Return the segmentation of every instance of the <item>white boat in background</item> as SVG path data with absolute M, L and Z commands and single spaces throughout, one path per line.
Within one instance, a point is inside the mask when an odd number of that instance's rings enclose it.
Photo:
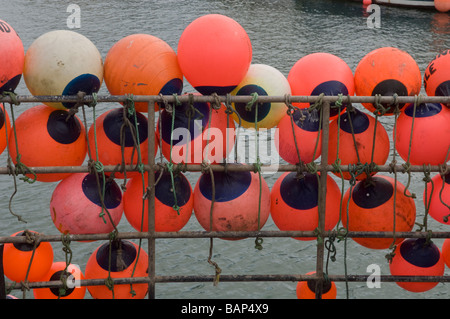
M 434 8 L 434 0 L 372 0 L 372 3 L 379 4 L 384 4 L 400 6 L 416 7 L 427 8 Z

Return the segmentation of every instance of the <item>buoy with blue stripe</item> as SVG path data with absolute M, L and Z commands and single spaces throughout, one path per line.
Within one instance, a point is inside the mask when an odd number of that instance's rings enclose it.
M 88 38 L 81 34 L 73 31 L 65 30 L 54 30 L 46 33 L 37 38 L 30 46 L 25 55 L 23 74 L 26 85 L 32 95 L 76 95 L 81 91 L 88 95 L 98 92 L 103 81 L 103 61 L 100 53 L 96 47 Z M 45 102 L 44 104 L 60 109 L 68 109 L 76 105 L 74 102 Z
M 319 52 L 306 55 L 297 61 L 290 70 L 287 78 L 291 86 L 292 95 L 300 95 L 305 96 L 310 95 L 317 96 L 321 94 L 336 96 L 340 94 L 354 96 L 354 81 L 353 72 L 344 60 L 332 54 L 323 52 Z M 335 118 L 339 111 L 334 107 L 336 103 L 331 103 L 330 116 L 331 119 Z M 307 108 L 314 103 L 293 103 L 293 105 L 302 108 Z M 345 104 L 340 108 L 344 111 Z
M 414 108 L 414 104 L 409 104 L 398 118 L 393 132 L 396 143 L 396 149 L 403 160 L 408 161 L 413 165 L 437 165 L 445 163 L 448 158 L 446 158 L 450 145 L 450 128 L 448 124 L 450 120 L 450 110 L 441 104 L 427 103 L 422 103 Z
M 445 50 L 440 53 L 434 57 L 433 61 L 430 61 L 425 71 L 423 81 L 424 85 L 427 95 L 432 96 L 450 96 L 450 76 L 448 71 L 450 68 L 450 50 Z M 448 6 L 450 10 L 450 3 Z
M 371 164 L 372 162 L 378 165 L 384 165 L 388 159 L 390 148 L 389 137 L 386 130 L 383 125 L 372 116 L 356 109 L 352 111 L 348 110 L 339 119 L 335 119 L 330 123 L 329 134 L 328 155 L 328 163 L 333 164 L 339 157 L 341 165 Z M 354 172 L 355 178 L 359 180 L 367 177 L 367 174 L 374 175 L 374 170 L 366 173 L 362 171 L 358 172 Z M 353 175 L 349 172 L 342 172 L 344 179 L 350 180 Z M 334 173 L 340 178 L 340 173 Z
M 33 294 L 35 299 L 84 299 L 86 291 L 86 286 L 81 286 L 80 281 L 85 279 L 83 274 L 79 266 L 75 264 L 69 264 L 67 265 L 65 261 L 59 261 L 53 263 L 47 274 L 42 277 L 40 281 L 64 281 L 66 285 L 65 289 L 60 289 L 59 287 L 53 288 L 33 288 Z
M 53 192 L 50 202 L 50 213 L 53 223 L 60 232 L 64 234 L 84 234 L 107 233 L 111 232 L 119 223 L 122 217 L 123 213 L 122 193 L 120 188 L 114 180 L 108 180 L 109 175 L 105 175 L 105 181 L 101 173 L 74 173 L 64 179 L 58 184 Z M 102 197 L 103 201 L 105 208 L 102 204 Z
M 428 206 L 428 214 L 435 220 L 442 224 L 450 225 L 450 210 L 448 206 L 450 203 L 450 172 L 442 175 L 440 174 L 435 175 L 430 182 L 427 183 L 427 189 L 424 189 L 423 196 L 424 205 Z
M 172 179 L 169 172 L 157 172 L 154 179 L 158 181 L 155 187 L 155 231 L 179 231 L 187 224 L 192 214 L 193 206 L 193 191 L 191 185 L 185 175 L 180 172 L 173 172 L 174 182 L 172 185 Z M 143 190 L 148 184 L 148 174 L 144 174 L 144 186 L 141 176 L 136 176 L 129 180 L 126 186 L 126 190 L 123 197 L 124 207 L 124 213 L 128 221 L 133 228 L 138 231 L 148 231 L 148 201 L 143 202 Z
M 209 95 L 215 93 L 219 95 L 225 95 L 232 92 L 244 78 L 250 66 L 252 59 L 252 47 L 250 39 L 243 27 L 236 21 L 229 17 L 219 14 L 208 14 L 198 18 L 193 21 L 183 30 L 178 43 L 177 53 L 179 64 L 183 74 L 188 82 L 199 92 L 204 95 Z
M 438 247 L 430 240 L 428 241 L 424 238 L 407 238 L 395 249 L 395 254 L 389 265 L 391 275 L 396 276 L 444 276 L 445 264 L 442 255 Z M 439 282 L 408 282 L 398 281 L 397 284 L 404 289 L 415 293 L 424 292 L 430 290 L 436 286 Z
M 45 105 L 37 105 L 26 110 L 18 116 L 15 122 L 15 128 L 16 134 L 10 134 L 9 141 L 9 149 L 10 155 L 14 164 L 18 164 L 18 155 L 20 155 L 20 162 L 29 167 L 62 166 L 80 166 L 84 161 L 87 149 L 86 142 L 86 134 L 84 126 L 80 120 L 76 115 L 70 115 L 68 111 L 56 109 Z M 36 175 L 36 180 L 43 182 L 51 182 L 58 181 L 70 175 L 70 173 L 40 173 Z M 30 178 L 34 178 L 34 174 L 25 174 Z
M 196 219 L 205 230 L 220 231 L 256 231 L 262 228 L 265 224 L 269 216 L 270 210 L 270 191 L 266 182 L 263 177 L 256 173 L 247 171 L 236 171 L 218 172 L 213 172 L 213 182 L 210 173 L 203 173 L 197 182 L 194 191 L 194 211 Z M 211 213 L 211 205 L 214 198 L 212 216 Z M 243 239 L 241 238 L 223 238 L 226 239 Z
M 322 135 L 320 129 L 320 123 L 317 110 L 298 109 L 294 109 L 291 114 L 285 114 L 278 124 L 274 139 L 275 146 L 282 159 L 289 163 L 294 165 L 301 162 L 309 163 L 317 159 L 321 154 L 321 147 Z
M 316 282 L 313 280 L 308 280 L 304 281 L 298 281 L 296 288 L 296 293 L 297 299 L 316 299 Z M 322 290 L 321 299 L 336 299 L 337 294 L 337 290 L 336 285 L 333 281 L 324 281 L 322 285 Z M 313 275 L 317 272 L 313 271 L 306 274 L 307 275 Z
M 213 108 L 210 103 L 198 102 L 191 103 L 187 102 L 176 106 L 170 111 L 164 109 L 161 113 L 161 118 L 157 125 L 156 135 L 163 155 L 167 160 L 176 163 L 199 164 L 205 161 L 212 163 L 221 163 L 227 156 L 233 147 L 235 139 L 234 132 L 235 124 L 231 117 L 227 120 L 227 116 L 224 105 L 219 109 Z
M 114 240 L 100 246 L 92 253 L 87 262 L 85 270 L 85 278 L 88 279 L 126 278 L 148 276 L 148 256 L 145 249 L 128 240 Z M 86 286 L 93 299 L 143 299 L 147 293 L 148 288 L 148 284 L 144 283 L 136 284 L 114 284 L 112 288 L 105 285 Z
M 319 186 L 318 175 L 309 173 L 304 173 L 298 176 L 296 172 L 286 172 L 279 177 L 273 186 L 271 192 L 271 217 L 278 228 L 283 231 L 313 231 L 318 227 L 319 219 L 318 200 L 319 202 Z M 339 219 L 339 209 L 341 193 L 336 183 L 331 177 L 327 175 L 327 185 L 326 208 L 325 221 L 324 230 L 332 230 L 336 225 Z M 313 237 L 297 237 L 294 239 L 303 240 L 313 240 L 317 238 Z
M 124 163 L 126 165 L 136 165 L 139 163 L 138 152 L 138 145 L 140 152 L 140 159 L 143 164 L 148 164 L 148 120 L 142 113 L 137 112 L 133 115 L 123 108 L 114 108 L 116 109 L 106 111 L 97 118 L 95 122 L 95 128 L 93 123 L 88 132 L 89 149 L 92 158 L 98 160 L 104 165 L 116 165 Z M 115 178 L 123 178 L 124 174 L 120 172 L 115 172 Z M 127 177 L 131 177 L 140 173 L 131 171 L 127 173 Z M 157 151 L 157 143 L 155 137 L 155 156 Z
M 13 282 L 21 282 L 27 280 L 31 282 L 34 281 L 38 281 L 48 272 L 52 265 L 54 254 L 51 244 L 48 242 L 39 241 L 36 245 L 33 243 L 4 243 L 3 260 L 3 265 L 4 275 Z M 25 230 L 23 231 L 19 231 L 11 235 L 11 237 L 28 236 L 32 237 L 40 234 L 31 230 Z
M 358 181 L 352 190 L 350 195 L 350 188 L 345 192 L 342 204 L 342 221 L 349 231 L 380 232 L 385 232 L 394 231 L 394 224 L 396 232 L 406 232 L 411 231 L 414 225 L 416 216 L 416 208 L 415 203 L 409 191 L 405 192 L 405 186 L 391 177 L 377 174 L 377 175 Z M 395 240 L 392 238 L 364 238 L 354 237 L 353 240 L 362 246 L 373 249 L 388 249 Z M 395 244 L 402 242 L 403 238 L 396 238 Z
M 290 85 L 285 76 L 277 69 L 271 66 L 263 64 L 252 64 L 243 80 L 239 84 L 231 93 L 231 95 L 243 95 L 245 96 L 255 94 L 259 96 L 284 96 L 291 93 Z M 281 119 L 286 113 L 286 104 L 283 102 L 268 102 L 264 103 L 255 103 L 247 109 L 248 103 L 232 103 L 233 108 L 240 115 L 232 114 L 236 123 L 240 123 L 242 127 L 255 129 L 255 119 L 258 128 L 265 128 L 269 129 L 276 126 Z M 258 108 L 256 115 L 256 107 Z
M 25 55 L 22 41 L 16 31 L 6 21 L 0 20 L 0 43 L 2 43 L 0 50 L 0 94 L 3 92 L 14 92 L 21 79 L 22 75 Z
M 123 95 L 127 94 L 140 95 L 164 95 L 181 94 L 183 86 L 183 75 L 179 66 L 176 53 L 168 43 L 155 36 L 147 34 L 133 34 L 125 37 L 116 42 L 110 49 L 105 58 L 104 68 L 105 70 L 105 83 L 109 91 L 113 95 Z M 135 102 L 135 107 L 138 112 L 147 112 L 148 108 L 148 102 Z M 155 110 L 158 110 L 158 106 L 155 102 Z
M 383 47 L 374 50 L 365 55 L 359 62 L 355 70 L 354 78 L 355 80 L 355 93 L 359 96 L 373 96 L 377 95 L 388 96 L 392 96 L 396 94 L 399 96 L 413 96 L 419 94 L 421 88 L 422 76 L 418 65 L 411 55 L 404 51 L 393 47 Z M 395 109 L 394 105 L 380 104 L 386 109 L 384 114 L 393 116 Z M 374 112 L 377 108 L 376 103 L 366 103 L 361 104 L 371 112 Z M 400 103 L 397 108 L 402 109 L 405 105 Z

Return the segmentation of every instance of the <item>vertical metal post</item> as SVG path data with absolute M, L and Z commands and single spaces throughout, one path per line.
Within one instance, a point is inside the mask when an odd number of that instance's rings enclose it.
M 155 249 L 156 245 L 155 240 L 155 186 L 154 188 L 155 180 L 154 168 L 155 162 L 155 156 L 154 152 L 155 146 L 155 100 L 150 100 L 148 103 L 148 163 L 149 167 L 148 174 L 148 185 L 147 191 L 148 199 L 148 256 L 149 260 L 148 271 L 149 280 L 148 295 L 148 299 L 155 299 L 155 265 L 156 253 Z
M 322 105 L 322 140 L 321 149 L 322 147 L 321 156 L 320 183 L 318 207 L 319 217 L 318 227 L 319 229 L 319 236 L 322 236 L 324 230 L 326 206 L 327 178 L 328 151 L 329 135 L 329 126 L 330 106 L 330 102 L 324 101 Z M 316 299 L 322 299 L 322 291 L 324 279 L 323 280 L 324 248 L 324 240 L 317 240 L 317 247 L 316 274 L 319 279 L 316 282 Z

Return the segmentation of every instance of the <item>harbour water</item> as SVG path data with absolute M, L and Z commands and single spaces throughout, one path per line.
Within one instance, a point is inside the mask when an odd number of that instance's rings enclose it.
M 369 52 L 379 47 L 390 46 L 407 51 L 417 62 L 423 75 L 427 65 L 439 52 L 450 48 L 450 14 L 428 10 L 380 6 L 379 27 L 373 26 L 371 13 L 359 2 L 339 0 L 252 0 L 248 1 L 226 0 L 194 0 L 140 1 L 122 0 L 98 1 L 76 0 L 67 1 L 43 0 L 0 0 L 0 18 L 10 23 L 20 36 L 26 50 L 38 36 L 51 30 L 68 29 L 69 5 L 76 4 L 80 9 L 80 25 L 73 30 L 86 36 L 95 44 L 104 58 L 113 44 L 121 38 L 134 33 L 147 33 L 161 38 L 176 50 L 178 41 L 185 27 L 196 18 L 205 14 L 216 13 L 227 15 L 241 24 L 251 39 L 253 51 L 253 62 L 271 65 L 287 76 L 294 63 L 303 56 L 316 52 L 327 52 L 339 56 L 354 70 L 361 59 Z M 222 274 L 304 274 L 315 269 L 316 241 L 300 241 L 290 238 L 264 238 L 262 251 L 254 248 L 254 238 L 237 241 L 214 240 L 213 259 L 222 270 Z M 13 189 L 12 176 L 0 176 L 0 236 L 6 236 L 25 228 L 48 234 L 58 234 L 49 214 L 49 201 L 56 183 L 40 183 L 29 184 L 18 181 L 18 190 L 11 202 L 12 210 L 27 220 L 26 224 L 20 222 L 8 211 Z M 295 299 L 295 282 L 250 282 L 234 283 L 220 282 L 217 287 L 210 283 L 161 283 L 156 286 L 156 298 L 214 298 Z M 209 239 L 159 239 L 156 245 L 156 275 L 214 275 L 214 269 L 207 261 L 209 254 Z M 367 267 L 372 264 L 379 265 L 382 276 L 390 273 L 385 257 L 387 250 L 369 250 L 350 240 L 336 243 L 336 261 L 328 263 L 329 274 L 367 274 Z M 428 292 L 418 294 L 407 292 L 393 283 L 381 283 L 381 288 L 370 288 L 363 283 L 346 283 L 337 283 L 339 298 L 363 299 L 368 298 L 450 298 L 448 284 L 441 283 Z M 101 244 L 97 242 L 83 243 L 72 242 L 73 262 L 84 268 L 89 255 Z M 417 221 L 421 223 L 424 213 L 422 195 L 424 187 L 422 173 L 412 175 L 411 191 L 416 193 Z M 56 260 L 65 260 L 61 243 L 53 243 Z M 429 218 L 429 230 L 448 231 L 449 229 Z M 185 230 L 202 230 L 193 215 Z M 29 95 L 23 79 L 15 92 L 20 95 Z M 124 218 L 118 226 L 119 231 L 133 231 Z M 392 118 L 381 119 L 388 133 L 392 132 Z M 273 185 L 280 173 L 265 176 L 269 186 Z M 186 173 L 193 186 L 199 177 L 199 173 Z M 277 230 L 270 218 L 263 230 Z M 31 104 L 23 104 L 17 107 L 17 115 Z M 109 94 L 104 84 L 98 94 Z M 6 156 L 4 152 L 0 157 L 2 165 L 6 164 Z M 185 81 L 185 92 L 193 90 Z M 112 105 L 101 104 L 98 108 L 107 109 Z M 15 291 L 15 295 L 22 297 L 21 292 Z M 439 247 L 443 240 L 435 240 Z M 30 291 L 26 297 L 33 298 Z

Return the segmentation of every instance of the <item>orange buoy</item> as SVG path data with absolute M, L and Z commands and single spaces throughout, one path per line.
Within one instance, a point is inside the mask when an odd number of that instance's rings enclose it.
M 425 71 L 423 81 L 424 85 L 427 95 L 432 96 L 450 96 L 450 77 L 448 71 L 450 67 L 450 50 L 445 50 L 436 56 L 428 65 Z M 450 7 L 450 1 L 448 5 Z
M 263 64 L 252 64 L 244 78 L 239 84 L 231 93 L 231 95 L 242 95 L 247 96 L 255 93 L 259 96 L 284 96 L 291 93 L 290 85 L 285 76 L 278 70 L 271 66 Z M 256 103 L 249 109 L 247 109 L 247 103 L 231 103 L 236 113 L 232 113 L 234 120 L 246 128 L 255 128 L 255 119 L 258 128 L 271 128 L 276 126 L 281 119 L 286 113 L 286 104 L 283 102 L 268 102 L 264 103 Z M 256 107 L 258 108 L 256 115 Z
M 399 182 L 388 176 L 376 175 L 367 180 L 358 181 L 352 190 L 350 198 L 350 189 L 347 190 L 344 196 L 342 206 L 342 220 L 344 225 L 351 231 L 383 232 L 394 231 L 394 198 L 395 200 L 395 231 L 411 231 L 414 225 L 416 216 L 416 209 L 414 200 L 410 196 L 409 192 L 405 193 L 405 186 Z M 393 238 L 360 238 L 356 237 L 352 239 L 362 246 L 373 249 L 385 249 L 390 247 L 394 240 Z M 400 243 L 404 238 L 397 238 L 395 242 Z
M 319 217 L 318 203 L 319 197 L 319 183 L 317 174 L 305 173 L 299 176 L 294 172 L 286 172 L 279 177 L 274 184 L 271 191 L 271 215 L 274 222 L 279 229 L 285 231 L 313 231 L 318 227 Z M 331 177 L 327 175 L 327 186 L 326 207 L 325 222 L 324 229 L 329 230 L 333 229 L 339 220 L 340 210 L 339 208 L 340 204 L 341 193 L 336 183 Z M 316 237 L 297 237 L 294 239 L 303 240 L 312 240 Z
M 39 281 L 63 281 L 66 285 L 67 288 L 63 289 L 57 288 L 33 288 L 33 294 L 35 299 L 83 299 L 86 292 L 86 286 L 81 286 L 79 281 L 84 279 L 84 275 L 78 265 L 72 264 L 67 265 L 66 262 L 59 261 L 61 262 L 54 262 L 47 274 L 42 277 Z
M 115 165 L 122 164 L 123 160 L 125 165 L 137 165 L 141 159 L 142 164 L 148 164 L 148 120 L 143 114 L 136 112 L 136 120 L 132 114 L 121 108 L 117 108 L 105 112 L 98 117 L 95 122 L 95 128 L 93 123 L 88 132 L 89 151 L 94 160 L 98 160 L 104 165 Z M 140 174 L 139 172 L 131 171 L 126 173 L 128 178 Z M 115 178 L 124 178 L 124 173 L 120 172 L 115 172 Z M 155 155 L 156 155 L 158 144 L 155 136 Z M 140 154 L 140 158 L 138 156 L 137 144 L 139 144 Z
M 282 159 L 291 164 L 296 164 L 302 162 L 309 163 L 318 158 L 321 154 L 321 146 L 322 135 L 320 131 L 320 124 L 316 110 L 295 109 L 292 113 L 292 115 L 286 114 L 280 121 L 275 132 L 274 140 L 275 146 Z
M 7 138 L 8 136 L 8 139 L 11 134 L 11 125 L 10 121 L 9 116 L 3 104 L 0 103 L 0 154 L 6 149 L 7 143 Z
M 441 12 L 445 12 L 450 11 L 450 1 L 448 0 L 434 0 L 434 5 L 436 9 L 437 10 Z
M 39 281 L 49 270 L 53 262 L 53 248 L 49 242 L 38 242 L 35 248 L 35 243 L 8 243 L 4 244 L 3 261 L 4 273 L 6 277 L 15 282 L 19 282 L 27 280 L 31 282 L 34 281 Z M 12 237 L 25 236 L 30 236 L 32 240 L 38 233 L 34 231 L 27 230 L 23 231 L 19 231 L 11 235 Z
M 140 95 L 164 95 L 181 94 L 183 86 L 183 75 L 180 69 L 175 51 L 164 41 L 152 35 L 146 34 L 132 34 L 121 39 L 112 46 L 105 57 L 104 70 L 105 83 L 109 91 L 113 95 L 123 95 L 127 94 Z M 148 106 L 148 102 L 135 102 L 135 107 L 138 112 L 147 112 Z M 154 110 L 158 109 L 157 103 Z
M 351 70 L 344 60 L 330 53 L 319 52 L 307 55 L 298 60 L 290 70 L 287 78 L 290 84 L 293 95 L 310 95 L 317 96 L 323 93 L 326 95 L 338 95 L 340 94 L 354 96 L 354 78 Z M 336 103 L 331 103 L 330 118 L 335 118 L 338 113 L 338 109 L 334 107 Z M 308 108 L 312 103 L 293 103 L 293 105 L 302 108 Z M 343 104 L 341 110 L 345 109 L 345 104 Z
M 399 116 L 393 132 L 396 144 L 395 145 L 399 155 L 406 161 L 409 161 L 413 165 L 425 165 L 423 164 L 437 165 L 445 163 L 448 158 L 446 158 L 448 150 L 450 146 L 450 129 L 448 126 L 450 119 L 450 110 L 440 104 L 427 103 L 423 103 L 414 108 L 413 104 L 408 105 Z
M 316 299 L 316 284 L 315 280 L 309 280 L 305 281 L 298 281 L 296 288 L 296 294 L 298 299 Z M 337 293 L 336 284 L 331 281 L 324 281 L 322 285 L 322 290 L 321 299 L 336 299 Z M 307 275 L 313 275 L 317 272 L 313 271 L 306 274 Z
M 208 14 L 198 18 L 193 21 L 185 28 L 180 37 L 177 50 L 179 65 L 187 81 L 199 92 L 204 95 L 215 93 L 219 95 L 224 95 L 233 91 L 244 78 L 250 66 L 252 58 L 252 48 L 250 40 L 246 32 L 238 22 L 226 16 L 218 14 Z
M 328 164 L 333 164 L 338 157 L 342 165 L 357 164 L 371 164 L 372 162 L 378 165 L 384 165 L 389 155 L 390 147 L 389 137 L 383 125 L 372 116 L 356 109 L 349 111 L 343 114 L 340 119 L 336 119 L 330 122 L 328 151 L 329 155 L 328 160 Z M 355 172 L 355 178 L 359 180 L 364 178 L 368 175 L 363 172 Z M 350 180 L 353 175 L 349 172 L 343 172 L 344 179 Z M 340 172 L 335 174 L 340 177 Z M 376 174 L 372 171 L 370 175 Z
M 3 92 L 14 92 L 21 79 L 22 75 L 25 55 L 22 41 L 15 30 L 6 22 L 0 19 L 0 41 L 2 44 L 0 50 L 0 94 Z
M 439 174 L 433 177 L 431 181 L 427 183 L 427 190 L 424 189 L 423 198 L 424 203 L 425 207 L 428 207 L 428 214 L 435 220 L 443 224 L 450 225 L 450 209 L 447 207 L 450 203 L 450 173 L 448 173 L 443 175 Z M 445 177 L 445 183 L 443 182 Z
M 101 245 L 92 253 L 87 262 L 85 270 L 85 279 L 96 279 L 119 278 L 127 278 L 148 276 L 148 256 L 144 249 L 132 242 L 127 240 L 115 240 L 110 243 L 106 243 Z M 143 299 L 147 293 L 148 284 L 145 283 L 141 284 L 114 284 L 111 290 L 105 285 L 86 286 L 93 299 Z
M 29 47 L 25 55 L 23 74 L 26 85 L 32 95 L 76 95 L 81 91 L 88 95 L 98 92 L 103 81 L 103 61 L 100 53 L 94 44 L 85 36 L 76 32 L 68 30 L 54 30 L 46 33 L 37 38 Z M 76 106 L 75 102 L 45 102 L 46 105 L 60 109 L 66 109 Z
M 86 156 L 86 134 L 84 126 L 77 116 L 69 116 L 68 112 L 64 110 L 55 110 L 54 108 L 44 105 L 37 105 L 26 110 L 18 116 L 15 122 L 16 130 L 16 135 L 11 134 L 9 140 L 9 151 L 14 164 L 17 164 L 17 159 L 20 154 L 20 162 L 29 167 L 54 166 L 78 166 L 82 164 Z M 36 180 L 44 182 L 51 182 L 58 181 L 70 175 L 70 173 L 42 173 L 37 175 Z M 27 174 L 28 177 L 33 178 L 33 174 Z
M 357 96 L 374 96 L 378 94 L 384 96 L 392 96 L 396 94 L 399 96 L 413 96 L 419 94 L 422 80 L 421 73 L 418 65 L 414 59 L 406 52 L 396 48 L 390 47 L 381 47 L 370 52 L 361 59 L 356 68 L 354 76 L 355 82 L 355 91 Z M 363 106 L 373 113 L 378 107 L 373 103 L 362 103 Z M 381 104 L 386 110 L 385 115 L 392 115 L 394 111 L 394 107 L 386 104 Z M 405 105 L 400 103 L 398 106 L 401 110 Z
M 407 238 L 396 248 L 395 254 L 389 265 L 391 275 L 396 276 L 444 276 L 445 264 L 439 249 L 432 241 L 427 242 L 425 238 Z M 401 287 L 406 290 L 413 292 L 422 292 L 427 291 L 435 287 L 439 282 L 395 282 Z
M 158 181 L 155 187 L 155 231 L 179 231 L 186 225 L 192 215 L 193 205 L 193 193 L 191 185 L 185 176 L 180 172 L 174 173 L 174 188 L 173 186 L 170 173 L 166 172 L 161 173 L 159 171 L 154 178 Z M 134 177 L 128 181 L 123 199 L 124 205 L 124 212 L 128 221 L 135 230 L 148 232 L 148 201 L 145 200 L 143 209 L 143 199 L 144 189 L 148 183 L 148 172 L 144 177 L 145 187 L 141 177 Z M 176 194 L 172 193 L 175 186 Z
M 169 161 L 173 163 L 199 164 L 205 160 L 214 163 L 218 163 L 222 162 L 233 148 L 235 138 L 234 133 L 235 124 L 232 120 L 228 121 L 229 125 L 227 128 L 227 115 L 224 110 L 224 107 L 219 109 L 212 108 L 209 103 L 196 102 L 191 105 L 188 103 L 183 103 L 175 106 L 171 113 L 165 109 L 161 112 L 160 122 L 158 121 L 156 133 L 163 156 Z M 173 133 L 172 130 L 172 117 L 175 116 L 174 120 Z
M 245 171 L 241 171 L 229 172 L 213 172 L 214 184 L 214 193 L 213 195 L 212 181 L 209 173 L 202 174 L 196 184 L 194 191 L 194 211 L 196 219 L 205 230 L 220 231 L 255 231 L 261 229 L 267 221 L 270 211 L 270 190 L 265 180 L 256 173 Z M 214 201 L 212 216 L 211 215 L 211 206 L 214 195 Z M 241 238 L 225 238 L 228 239 L 243 239 Z M 259 178 L 261 178 L 261 190 L 260 187 L 260 182 Z
M 60 232 L 64 234 L 84 234 L 107 233 L 113 231 L 120 221 L 123 213 L 122 193 L 120 188 L 114 180 L 109 180 L 107 175 L 104 181 L 101 173 L 74 173 L 65 178 L 58 184 L 53 192 L 50 202 L 50 213 L 53 223 Z M 104 207 L 102 205 L 103 198 Z
M 443 243 L 441 249 L 441 253 L 443 258 L 446 265 L 450 268 L 450 238 L 446 238 Z

